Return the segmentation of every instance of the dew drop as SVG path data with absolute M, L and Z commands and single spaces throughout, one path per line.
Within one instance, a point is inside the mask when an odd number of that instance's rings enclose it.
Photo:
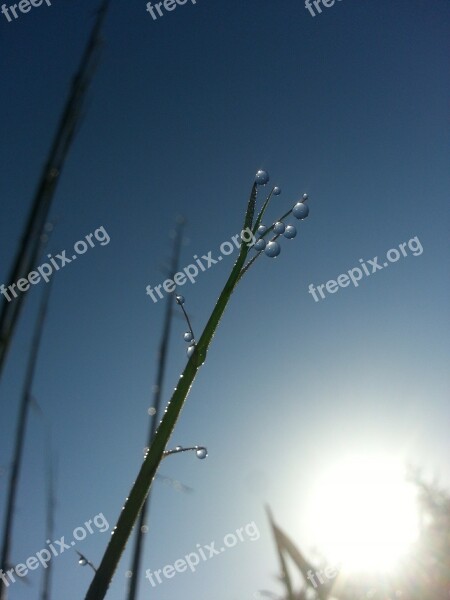
M 87 564 L 87 560 L 84 558 L 80 557 L 78 561 L 78 564 L 82 566 L 86 566 Z
M 180 451 L 182 450 L 182 446 L 179 445 L 175 447 L 175 451 Z
M 267 231 L 267 227 L 264 225 L 260 225 L 257 230 L 257 234 L 261 236 L 262 235 Z
M 285 230 L 284 234 L 283 234 L 285 238 L 289 239 L 293 239 L 297 234 L 297 232 L 296 228 L 292 225 L 288 225 Z
M 309 207 L 305 204 L 301 202 L 298 202 L 293 208 L 293 215 L 298 219 L 303 219 L 307 217 L 309 213 Z
M 187 354 L 188 358 L 190 358 L 194 352 L 195 348 L 195 344 L 193 344 L 189 346 L 187 350 Z
M 198 448 L 196 451 L 196 456 L 200 459 L 205 459 L 208 455 L 207 449 L 205 448 Z
M 280 253 L 280 248 L 279 244 L 275 241 L 270 241 L 267 245 L 265 249 L 265 254 L 270 257 L 273 258 L 277 257 Z
M 185 298 L 181 295 L 177 295 L 176 298 L 177 303 L 180 305 L 184 304 L 185 300 Z
M 266 242 L 264 239 L 260 238 L 254 245 L 254 249 L 259 252 L 263 250 L 266 246 Z
M 149 529 L 147 525 L 143 525 L 141 528 L 141 532 L 144 533 L 148 533 Z
M 273 194 L 276 195 L 280 195 L 281 193 L 281 188 L 277 186 L 275 186 L 273 190 Z
M 268 183 L 269 179 L 269 175 L 267 171 L 263 170 L 258 170 L 255 177 L 255 183 L 258 185 L 264 185 Z
M 193 336 L 191 332 L 188 332 L 184 333 L 183 337 L 186 342 L 191 342 L 193 340 Z
M 285 229 L 285 224 L 279 221 L 274 224 L 274 226 L 273 230 L 275 234 L 279 235 L 284 233 Z
M 125 576 L 127 578 L 132 578 L 133 574 L 132 571 L 126 571 Z
M 303 196 L 303 201 L 309 200 L 308 199 L 309 197 L 307 193 L 304 193 Z
M 156 414 L 156 409 L 154 407 L 150 407 L 149 409 L 148 407 L 148 415 L 152 416 Z

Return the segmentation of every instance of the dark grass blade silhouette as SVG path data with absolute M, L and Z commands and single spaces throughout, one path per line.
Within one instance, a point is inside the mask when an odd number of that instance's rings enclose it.
M 269 521 L 271 525 L 274 537 L 281 570 L 281 579 L 284 584 L 286 588 L 286 600 L 295 600 L 292 583 L 290 578 L 289 571 L 288 571 L 284 554 L 284 548 L 282 544 L 279 539 L 278 532 L 271 513 L 269 507 L 266 507 L 266 511 L 268 515 Z
M 3 571 L 7 570 L 10 563 L 10 554 L 15 507 L 22 464 L 28 418 L 33 399 L 32 391 L 42 337 L 52 285 L 51 280 L 44 291 L 40 309 L 37 319 L 31 347 L 30 355 L 26 371 L 19 412 L 12 465 L 8 485 L 8 490 L 0 558 L 0 567 Z M 0 600 L 7 600 L 8 588 L 0 578 Z
M 54 540 L 56 501 L 56 476 L 52 448 L 51 434 L 49 430 L 47 434 L 46 447 L 47 477 L 47 492 L 46 515 L 46 539 Z M 43 575 L 41 595 L 41 600 L 50 600 L 51 596 L 51 588 L 53 572 L 53 564 L 51 560 L 45 569 Z
M 165 314 L 162 335 L 159 348 L 158 357 L 158 365 L 152 405 L 156 412 L 151 416 L 147 444 L 150 447 L 154 437 L 160 412 L 162 391 L 166 368 L 173 314 L 174 300 L 174 294 L 171 294 L 166 300 Z M 135 534 L 135 542 L 130 572 L 132 573 L 128 593 L 128 600 L 135 600 L 138 590 L 143 550 L 145 535 L 142 528 L 146 525 L 149 508 L 150 498 L 150 492 L 141 511 Z M 178 270 L 184 222 L 184 219 L 178 221 L 174 242 L 173 254 L 169 271 L 168 276 L 171 281 Z
M 288 572 L 284 555 L 289 556 L 298 568 L 307 586 L 314 590 L 320 600 L 327 600 L 331 592 L 332 584 L 327 583 L 317 587 L 314 587 L 308 578 L 308 573 L 316 571 L 314 566 L 306 559 L 298 548 L 294 544 L 291 540 L 274 522 L 270 509 L 266 507 L 267 512 L 274 536 L 281 565 L 282 571 L 282 577 L 286 587 L 288 600 L 295 600 L 292 584 Z
M 98 54 L 101 43 L 101 28 L 111 0 L 102 0 L 94 26 L 81 60 L 78 70 L 72 80 L 71 90 L 56 131 L 49 154 L 45 163 L 23 234 L 18 249 L 8 276 L 6 285 L 10 285 L 27 276 L 35 267 L 39 256 L 40 238 L 51 208 L 57 185 L 82 116 L 83 103 L 94 73 L 98 60 Z M 1 377 L 7 354 L 26 294 L 19 294 L 17 298 L 11 298 L 11 303 L 3 296 L 0 314 L 0 375 Z

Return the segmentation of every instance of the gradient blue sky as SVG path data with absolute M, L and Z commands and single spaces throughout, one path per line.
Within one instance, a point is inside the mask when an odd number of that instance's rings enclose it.
M 279 217 L 307 190 L 312 211 L 294 242 L 285 240 L 278 260 L 261 257 L 235 294 L 174 434 L 173 444 L 205 444 L 210 452 L 206 462 L 189 455 L 169 458 L 160 471 L 196 488 L 193 495 L 182 495 L 156 482 L 144 568 L 156 569 L 255 520 L 262 539 L 242 544 L 205 564 L 194 574 L 179 574 L 152 593 L 156 599 L 212 597 L 216 600 L 250 599 L 257 588 L 279 589 L 274 579 L 278 566 L 263 507 L 268 501 L 278 520 L 305 549 L 313 543 L 303 509 L 317 474 L 344 453 L 381 452 L 410 461 L 449 484 L 448 276 L 449 176 L 448 130 L 450 5 L 445 0 L 342 0 L 313 19 L 300 0 L 197 0 L 153 22 L 142 2 L 114 2 L 104 28 L 105 46 L 89 99 L 87 114 L 60 182 L 52 214 L 60 219 L 51 246 L 57 253 L 103 225 L 112 242 L 95 248 L 56 275 L 34 393 L 52 426 L 58 458 L 57 539 L 101 511 L 113 526 L 142 458 L 164 306 L 145 295 L 145 285 L 162 283 L 159 267 L 170 253 L 169 232 L 178 213 L 186 215 L 189 244 L 183 247 L 183 265 L 238 233 L 255 171 L 266 167 L 283 192 L 273 203 L 271 218 Z M 32 10 L 13 23 L 0 19 L 0 64 L 2 85 L 0 281 L 4 283 L 67 90 L 92 22 L 93 1 L 55 2 Z M 32 415 L 17 516 L 13 556 L 17 564 L 44 546 L 44 472 L 42 419 Z M 43 285 L 31 290 L 1 385 L 0 465 L 8 466 L 31 330 Z M 421 240 L 423 255 L 408 257 L 317 304 L 308 293 L 308 284 L 320 284 L 416 236 Z M 201 330 L 231 266 L 231 256 L 183 289 L 196 332 Z M 79 568 L 73 551 L 55 559 L 54 596 L 81 600 L 90 582 L 90 570 Z M 185 362 L 184 323 L 176 319 L 164 397 L 166 401 Z M 34 571 L 29 585 L 15 584 L 10 600 L 36 599 L 42 571 Z M 78 547 L 98 564 L 109 534 L 95 534 Z M 107 598 L 123 599 L 130 552 L 126 553 Z M 6 475 L 0 476 L 0 510 L 4 505 Z M 152 597 L 144 579 L 141 597 Z

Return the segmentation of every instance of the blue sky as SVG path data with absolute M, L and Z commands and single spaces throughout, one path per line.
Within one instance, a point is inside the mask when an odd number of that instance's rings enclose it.
M 114 2 L 105 25 L 102 58 L 90 92 L 85 120 L 68 159 L 51 214 L 59 221 L 51 242 L 52 253 L 69 247 L 102 225 L 112 239 L 56 274 L 34 393 L 52 428 L 58 463 L 57 538 L 103 511 L 112 527 L 142 460 L 164 306 L 145 295 L 145 285 L 162 283 L 161 264 L 170 254 L 169 230 L 180 212 L 188 220 L 181 264 L 186 265 L 238 232 L 256 169 L 266 168 L 283 193 L 273 201 L 270 220 L 280 216 L 308 191 L 311 211 L 294 241 L 285 240 L 277 260 L 261 257 L 236 291 L 173 436 L 173 444 L 205 444 L 210 452 L 206 462 L 189 455 L 169 457 L 160 470 L 196 489 L 186 496 L 156 482 L 144 568 L 157 569 L 255 520 L 262 538 L 236 546 L 198 569 L 165 582 L 153 595 L 164 600 L 182 595 L 187 600 L 213 593 L 216 600 L 250 599 L 256 589 L 275 588 L 278 565 L 264 511 L 265 501 L 295 540 L 306 548 L 315 542 L 307 536 L 304 508 L 316 476 L 335 458 L 346 453 L 383 452 L 412 462 L 449 485 L 448 382 L 448 141 L 448 30 L 450 11 L 447 1 L 342 0 L 313 18 L 300 0 L 197 1 L 153 21 L 142 2 Z M 38 7 L 10 23 L 0 14 L 0 66 L 3 82 L 1 163 L 0 282 L 5 280 L 68 87 L 92 22 L 92 4 L 85 0 Z M 14 538 L 13 561 L 21 562 L 44 546 L 44 472 L 42 419 L 32 414 Z M 26 306 L 1 385 L 0 465 L 8 467 L 30 335 L 43 286 L 27 292 Z M 307 287 L 321 284 L 417 236 L 424 253 L 407 257 L 316 304 Z M 232 255 L 182 289 L 196 331 L 201 332 L 231 266 Z M 55 559 L 54 597 L 83 598 L 90 581 L 90 571 L 79 568 L 72 550 Z M 182 319 L 175 319 L 164 397 L 166 401 L 186 360 Z M 98 564 L 109 534 L 95 534 L 79 545 L 80 550 Z M 12 600 L 37 598 L 41 571 L 34 572 L 29 587 L 17 583 L 9 594 Z M 127 551 L 111 588 L 110 600 L 122 599 L 130 560 Z M 0 509 L 4 506 L 6 475 L 0 476 Z M 143 581 L 141 597 L 148 597 L 149 582 Z

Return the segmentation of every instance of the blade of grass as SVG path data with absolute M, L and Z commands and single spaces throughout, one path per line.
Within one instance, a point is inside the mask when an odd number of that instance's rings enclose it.
M 240 273 L 248 254 L 249 249 L 247 245 L 242 242 L 238 257 L 194 351 L 190 358 L 176 387 L 144 461 L 128 498 L 122 510 L 100 565 L 86 594 L 85 600 L 103 600 L 106 594 L 139 513 L 145 501 L 166 447 L 200 366 L 204 363 L 208 349 L 231 296 L 239 280 Z M 257 194 L 257 187 L 254 183 L 251 193 L 242 229 L 252 228 Z
M 44 291 L 38 316 L 36 322 L 22 393 L 16 432 L 13 459 L 9 481 L 4 524 L 0 556 L 0 569 L 4 571 L 9 568 L 12 536 L 19 480 L 22 468 L 27 426 L 30 409 L 32 402 L 32 392 L 44 327 L 53 280 L 50 281 Z M 8 593 L 8 588 L 4 580 L 0 577 L 0 600 L 6 600 Z
M 170 338 L 171 329 L 172 323 L 174 298 L 172 294 L 166 301 L 166 307 L 162 335 L 159 348 L 158 357 L 158 366 L 157 370 L 156 383 L 154 387 L 153 404 L 155 411 L 150 420 L 149 431 L 147 441 L 147 446 L 151 445 L 157 425 L 157 419 L 159 418 L 163 384 L 166 369 Z M 145 533 L 144 535 L 143 528 L 147 523 L 147 517 L 150 506 L 150 495 L 149 493 L 140 513 L 138 527 L 136 528 L 134 550 L 130 569 L 132 574 L 130 581 L 127 600 L 135 600 L 137 596 L 139 584 Z M 177 223 L 174 241 L 173 253 L 169 270 L 169 279 L 173 279 L 179 267 L 179 260 L 183 234 L 184 218 Z
M 284 585 L 285 584 L 287 596 L 286 600 L 295 600 L 292 583 L 289 574 L 287 567 L 285 558 L 283 553 L 284 549 L 283 545 L 279 538 L 278 529 L 275 524 L 273 518 L 270 508 L 266 505 L 266 510 L 271 526 L 275 541 L 276 546 L 281 569 L 281 574 Z
M 78 69 L 73 79 L 69 96 L 60 119 L 33 201 L 15 258 L 7 279 L 8 285 L 15 283 L 21 278 L 26 278 L 36 265 L 40 250 L 40 238 L 53 201 L 58 183 L 79 125 L 84 100 L 92 80 L 98 53 L 102 43 L 101 36 L 101 29 L 109 7 L 110 0 L 102 0 L 94 26 L 85 49 Z M 10 303 L 4 298 L 0 307 L 0 376 L 3 369 L 9 348 L 26 296 L 22 293 Z
M 314 590 L 320 600 L 327 600 L 330 594 L 332 586 L 329 582 L 322 584 L 318 587 L 313 584 L 308 577 L 308 574 L 316 572 L 314 566 L 310 563 L 287 535 L 274 523 L 272 516 L 269 510 L 268 511 L 269 517 L 276 541 L 278 552 L 283 555 L 284 553 L 291 557 L 292 560 L 299 570 L 307 586 L 312 590 Z

